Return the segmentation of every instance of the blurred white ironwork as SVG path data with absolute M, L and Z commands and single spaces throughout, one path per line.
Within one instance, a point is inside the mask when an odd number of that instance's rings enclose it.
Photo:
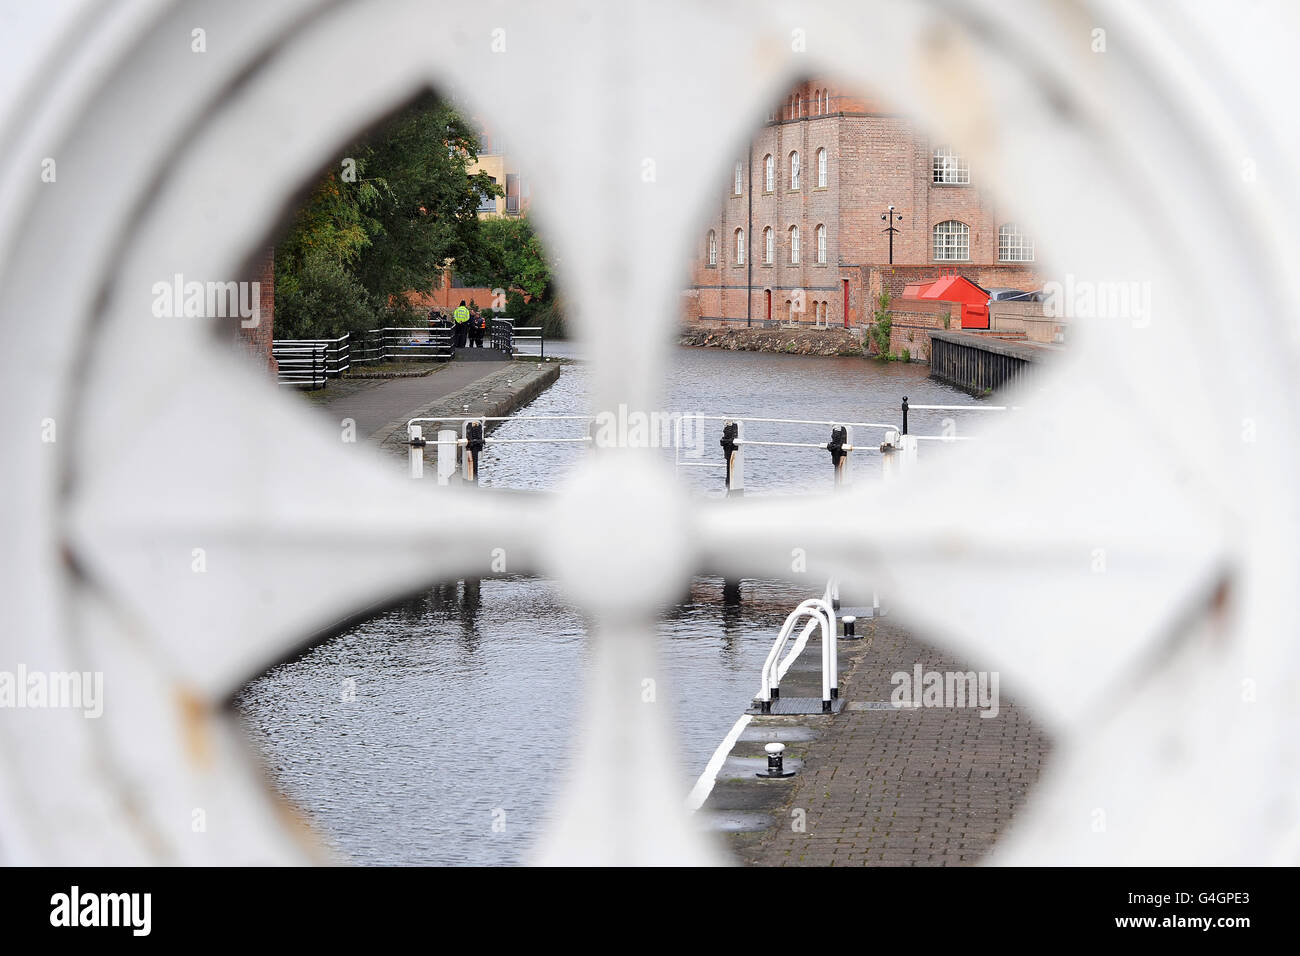
M 537 859 L 550 862 L 711 862 L 720 858 L 688 823 L 675 782 L 668 716 L 634 692 L 654 669 L 653 619 L 693 572 L 790 577 L 790 547 L 806 548 L 809 574 L 873 582 L 919 630 L 1003 677 L 1059 741 L 1050 773 L 994 857 L 1001 862 L 1294 863 L 1298 846 L 1294 592 L 1297 567 L 1297 328 L 1286 271 L 1298 256 L 1294 186 L 1285 174 L 1297 145 L 1282 73 L 1291 58 L 1259 50 L 1296 33 L 1294 8 L 1274 6 L 1275 25 L 1237 50 L 1201 48 L 1209 30 L 1230 37 L 1247 18 L 1157 3 L 981 0 L 774 3 L 722 2 L 486 4 L 476 0 L 87 1 L 0 111 L 0 309 L 15 347 L 0 352 L 5 493 L 0 504 L 3 659 L 50 671 L 103 671 L 106 702 L 98 721 L 64 709 L 0 712 L 0 852 L 7 863 L 286 862 L 322 858 L 309 834 L 269 794 L 225 705 L 234 690 L 328 622 L 439 579 L 487 572 L 493 549 L 507 548 L 513 568 L 551 574 L 596 622 L 578 762 Z M 926 473 L 820 500 L 688 502 L 648 453 L 602 448 L 544 506 L 479 493 L 433 515 L 418 487 L 346 450 L 273 385 L 214 347 L 207 323 L 151 316 L 151 286 L 174 275 L 237 277 L 323 161 L 371 124 L 426 87 L 454 94 L 509 133 L 537 188 L 533 204 L 591 355 L 594 408 L 656 408 L 682 281 L 682 253 L 734 150 L 794 77 L 815 71 L 884 96 L 960 149 L 1072 286 L 1133 280 L 1151 291 L 1149 313 L 1074 320 L 1072 347 L 1028 409 L 960 448 L 960 483 Z M 998 428 L 1017 432 L 1014 458 L 997 439 Z M 43 160 L 57 161 L 57 181 L 42 181 Z M 206 834 L 192 832 L 194 810 L 206 812 Z

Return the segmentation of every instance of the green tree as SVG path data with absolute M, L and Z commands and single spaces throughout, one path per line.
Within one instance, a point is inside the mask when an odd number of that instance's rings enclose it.
M 311 191 L 276 248 L 276 320 L 278 337 L 316 337 L 373 327 L 387 308 L 409 309 L 404 293 L 436 286 L 447 258 L 474 265 L 498 255 L 494 247 L 484 242 L 476 212 L 483 196 L 502 194 L 486 173 L 469 173 L 468 166 L 477 156 L 478 135 L 472 126 L 444 101 L 430 94 L 404 109 L 376 135 L 343 151 L 341 160 Z
M 479 285 L 493 288 L 518 289 L 535 299 L 549 299 L 553 292 L 553 277 L 548 258 L 529 218 L 525 216 L 488 219 L 481 224 L 481 240 L 489 249 L 480 254 L 475 262 L 468 265 L 458 264 L 458 273 L 462 282 L 471 286 Z

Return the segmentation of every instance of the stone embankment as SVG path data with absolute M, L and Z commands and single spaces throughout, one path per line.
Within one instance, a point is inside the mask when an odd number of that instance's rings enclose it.
M 736 351 L 753 351 L 815 356 L 860 356 L 864 354 L 863 343 L 848 329 L 729 328 L 684 327 L 679 332 L 679 345 L 718 348 Z
M 440 421 L 423 422 L 423 432 L 428 437 L 433 437 L 440 426 L 460 430 L 459 418 L 475 416 L 494 417 L 509 415 L 539 395 L 559 378 L 561 365 L 554 362 L 537 363 L 516 361 L 496 370 L 451 393 L 442 395 L 394 420 L 371 436 L 371 440 L 385 450 L 406 454 L 407 422 L 410 418 L 449 419 L 445 423 Z

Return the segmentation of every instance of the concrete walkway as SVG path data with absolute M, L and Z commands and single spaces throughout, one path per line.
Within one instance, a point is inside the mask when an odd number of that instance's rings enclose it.
M 368 438 L 393 421 L 412 415 L 415 411 L 513 365 L 511 361 L 482 361 L 460 362 L 453 361 L 426 376 L 380 381 L 324 403 L 322 408 L 335 421 L 350 418 L 355 421 L 357 438 Z

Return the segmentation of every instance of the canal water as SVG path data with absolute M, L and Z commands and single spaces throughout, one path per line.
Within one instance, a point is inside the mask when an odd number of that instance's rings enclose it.
M 361 864 L 511 864 L 523 861 L 540 833 L 572 753 L 587 649 L 586 624 L 546 580 L 509 577 L 443 585 L 350 630 L 249 684 L 237 700 L 239 710 L 278 787 L 305 812 L 326 842 L 345 858 Z M 670 708 L 678 731 L 683 799 L 721 739 L 758 690 L 760 669 L 786 613 L 810 595 L 784 583 L 743 582 L 741 607 L 723 606 L 721 580 L 702 578 L 659 626 L 658 702 Z M 666 383 L 666 413 L 897 423 L 903 394 L 916 404 L 971 404 L 973 399 L 929 379 L 927 367 L 849 358 L 818 358 L 680 348 Z M 830 492 L 832 471 L 826 451 L 751 446 L 746 453 L 747 494 Z M 550 488 L 583 451 L 573 444 L 490 445 L 481 463 L 482 484 L 510 488 Z M 519 414 L 586 413 L 587 369 L 576 362 L 565 366 L 558 382 Z M 684 419 L 685 460 L 721 462 L 720 422 L 694 434 Z M 827 441 L 829 428 L 774 424 L 748 428 L 746 438 L 776 441 Z M 579 423 L 506 422 L 495 437 L 582 435 Z M 722 469 L 687 466 L 678 472 L 697 494 L 721 495 Z M 912 412 L 911 432 L 939 435 L 949 412 Z M 854 461 L 855 481 L 880 481 L 878 454 Z M 941 459 L 953 445 L 925 442 L 921 456 Z M 878 444 L 880 431 L 859 430 L 858 444 Z

